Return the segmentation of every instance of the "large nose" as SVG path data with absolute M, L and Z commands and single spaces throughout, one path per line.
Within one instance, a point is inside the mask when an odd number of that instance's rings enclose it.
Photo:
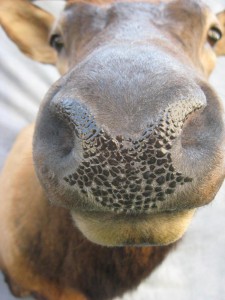
M 113 211 L 126 212 L 147 212 L 157 207 L 158 203 L 164 201 L 181 186 L 191 182 L 192 178 L 176 169 L 172 157 L 173 148 L 179 138 L 181 139 L 183 127 L 187 124 L 189 119 L 205 106 L 206 100 L 204 93 L 185 73 L 179 66 L 179 63 L 167 57 L 161 60 L 152 53 L 139 55 L 134 52 L 125 54 L 117 51 L 111 55 L 103 53 L 100 58 L 93 57 L 90 62 L 79 68 L 79 74 L 74 71 L 69 75 L 74 77 L 68 81 L 63 90 L 53 97 L 49 103 L 48 109 L 52 117 L 51 126 L 58 128 L 58 134 L 53 137 L 45 133 L 45 141 L 53 141 L 55 152 L 60 153 L 60 157 L 68 167 L 63 168 L 63 179 L 66 184 L 100 206 Z M 121 66 L 118 62 L 124 62 Z M 95 68 L 99 67 L 99 73 Z
M 179 101 L 169 105 L 158 117 L 156 122 L 148 124 L 142 132 L 136 137 L 129 137 L 121 135 L 113 136 L 106 130 L 97 123 L 93 114 L 87 106 L 74 99 L 63 99 L 54 108 L 57 115 L 65 123 L 65 128 L 69 127 L 71 134 L 70 141 L 72 140 L 80 143 L 81 153 L 82 158 L 78 166 L 72 173 L 68 173 L 64 178 L 65 182 L 72 187 L 78 188 L 80 192 L 86 195 L 91 194 L 95 201 L 102 206 L 114 211 L 124 212 L 133 211 L 148 211 L 158 206 L 155 203 L 165 201 L 169 195 L 173 194 L 178 186 L 186 184 L 192 181 L 192 178 L 181 173 L 176 169 L 173 163 L 171 153 L 173 150 L 173 145 L 182 134 L 182 129 L 186 122 L 195 112 L 203 107 L 203 102 L 199 99 L 194 99 Z M 71 145 L 71 152 L 75 149 L 73 143 Z

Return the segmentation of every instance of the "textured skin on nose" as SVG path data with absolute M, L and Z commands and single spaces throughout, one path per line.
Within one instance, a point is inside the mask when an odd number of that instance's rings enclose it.
M 148 125 L 145 132 L 143 132 L 139 138 L 133 139 L 120 136 L 112 138 L 109 133 L 98 127 L 93 116 L 85 106 L 73 100 L 65 100 L 57 105 L 57 113 L 64 121 L 66 120 L 71 128 L 76 134 L 81 141 L 83 152 L 83 160 L 74 173 L 64 177 L 65 182 L 93 201 L 109 210 L 119 212 L 148 212 L 156 209 L 158 203 L 167 199 L 167 196 L 174 193 L 177 186 L 185 184 L 192 181 L 192 178 L 187 177 L 178 172 L 173 165 L 170 150 L 172 147 L 172 143 L 180 134 L 184 123 L 190 114 L 202 107 L 202 103 L 195 100 L 187 100 L 171 104 L 168 108 L 164 110 L 158 121 L 153 124 Z

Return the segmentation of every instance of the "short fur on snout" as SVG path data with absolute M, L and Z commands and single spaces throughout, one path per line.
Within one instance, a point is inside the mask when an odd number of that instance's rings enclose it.
M 51 87 L 41 105 L 36 123 L 21 133 L 7 161 L 1 177 L 0 188 L 2 195 L 0 217 L 0 265 L 7 278 L 13 292 L 18 295 L 30 294 L 50 300 L 77 299 L 111 299 L 138 285 L 162 260 L 174 242 L 182 236 L 190 222 L 196 209 L 212 201 L 224 178 L 224 114 L 220 100 L 207 80 L 215 64 L 216 55 L 225 55 L 224 34 L 224 11 L 216 16 L 200 1 L 75 1 L 69 1 L 59 20 L 55 22 L 51 15 L 25 0 L 18 0 L 17 4 L 12 0 L 1 0 L 0 5 L 0 21 L 5 31 L 24 53 L 38 61 L 55 64 L 62 74 L 61 78 Z M 9 228 L 10 235 L 4 232 L 4 228 Z M 26 166 L 19 163 L 26 158 Z M 126 256 L 126 264 L 120 264 Z

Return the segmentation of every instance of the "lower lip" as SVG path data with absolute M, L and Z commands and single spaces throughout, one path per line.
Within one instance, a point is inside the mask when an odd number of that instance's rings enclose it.
M 163 245 L 167 245 L 174 242 L 183 236 L 194 214 L 195 210 L 185 210 L 187 211 L 173 212 L 163 212 L 152 214 L 132 215 L 107 213 L 101 212 L 89 212 L 78 213 L 72 210 L 72 216 L 76 224 L 81 231 L 91 242 L 105 246 L 115 247 L 128 245 L 135 246 L 152 245 L 156 246 Z

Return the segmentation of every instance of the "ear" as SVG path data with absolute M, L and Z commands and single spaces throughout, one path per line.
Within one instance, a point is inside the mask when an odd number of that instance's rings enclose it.
M 217 17 L 220 23 L 221 27 L 223 31 L 223 36 L 221 40 L 217 43 L 214 49 L 216 54 L 219 56 L 221 55 L 225 55 L 225 11 L 222 12 L 218 14 L 217 13 Z
M 54 17 L 50 14 L 43 10 L 32 4 L 27 0 L 0 0 L 0 24 L 3 28 L 6 33 L 9 37 L 19 48 L 22 52 L 31 58 L 37 61 L 44 63 L 51 64 L 55 64 L 56 60 L 56 54 L 55 50 L 50 47 L 48 43 L 48 36 L 50 32 L 52 25 L 54 22 Z

